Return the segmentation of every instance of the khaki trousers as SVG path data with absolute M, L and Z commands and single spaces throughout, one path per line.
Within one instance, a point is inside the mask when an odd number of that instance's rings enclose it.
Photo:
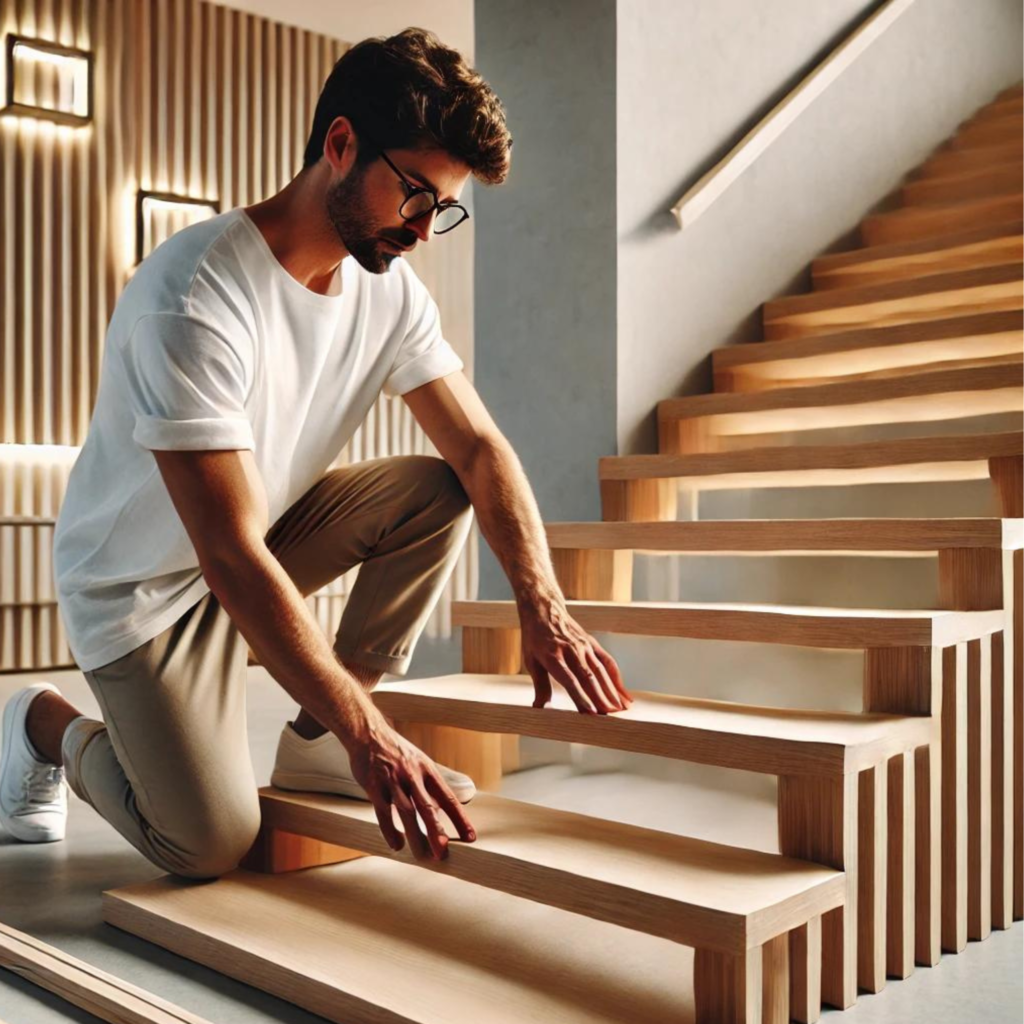
M 262 818 L 247 737 L 246 704 L 247 643 L 211 591 L 163 632 L 126 655 L 84 674 L 102 711 L 102 723 L 80 715 L 65 730 L 62 749 L 69 788 L 91 806 L 149 860 L 167 872 L 193 878 L 214 878 L 234 868 L 254 842 Z M 346 604 L 333 647 L 338 656 L 397 675 L 405 675 L 419 637 L 453 569 L 470 530 L 473 510 L 458 478 L 446 461 L 432 456 L 414 455 L 371 460 L 331 470 L 284 513 L 267 534 L 267 544 L 305 597 L 360 563 L 361 567 Z

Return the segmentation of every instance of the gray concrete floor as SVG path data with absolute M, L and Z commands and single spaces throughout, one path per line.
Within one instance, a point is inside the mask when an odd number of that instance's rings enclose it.
M 0 831 L 0 920 L 218 1024 L 260 1024 L 265 1021 L 310 1024 L 323 1019 L 103 923 L 100 911 L 101 891 L 162 875 L 87 805 L 71 794 L 67 839 L 60 843 L 34 845 L 19 843 Z M 506 777 L 502 792 L 506 796 L 646 826 L 764 849 L 773 849 L 774 811 L 771 785 L 759 779 L 743 787 L 730 786 L 729 775 L 701 770 L 684 777 L 650 766 L 649 772 L 615 770 L 617 761 L 602 762 L 601 753 L 539 743 L 524 749 L 528 758 L 559 757 L 562 763 L 540 765 Z M 863 995 L 844 1019 L 868 1022 L 1006 1024 L 1024 1021 L 1024 929 L 1019 922 L 1010 931 L 994 933 L 985 943 L 973 943 L 959 956 L 946 956 L 936 969 L 918 969 L 908 981 L 892 982 L 877 996 Z M 248 706 L 251 752 L 259 784 L 267 783 L 280 730 L 298 707 L 262 669 L 251 668 Z M 92 1024 L 96 1018 L 9 971 L 0 971 L 0 1020 L 9 1024 Z M 98 718 L 98 709 L 83 677 L 76 671 L 0 676 L 0 706 L 15 689 L 38 678 L 51 680 L 85 713 Z M 410 676 L 457 671 L 457 644 L 434 648 L 423 640 Z M 826 1010 L 825 1019 L 839 1015 Z

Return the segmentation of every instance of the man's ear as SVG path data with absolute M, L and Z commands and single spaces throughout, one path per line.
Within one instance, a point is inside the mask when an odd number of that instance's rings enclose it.
M 325 133 L 324 150 L 324 156 L 333 170 L 339 172 L 344 178 L 354 165 L 358 146 L 358 141 L 351 123 L 346 116 L 341 115 L 335 118 Z

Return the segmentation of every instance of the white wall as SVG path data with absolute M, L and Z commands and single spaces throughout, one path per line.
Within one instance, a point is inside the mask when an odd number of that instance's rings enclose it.
M 333 35 L 353 43 L 370 36 L 394 34 L 411 25 L 434 31 L 444 43 L 457 49 L 472 60 L 474 39 L 473 0 L 348 0 L 231 0 L 224 5 L 296 26 Z

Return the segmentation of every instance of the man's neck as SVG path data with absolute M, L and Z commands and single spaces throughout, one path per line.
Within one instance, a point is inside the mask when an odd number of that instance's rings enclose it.
M 348 254 L 326 216 L 322 193 L 312 171 L 303 171 L 278 193 L 259 203 L 242 208 L 263 235 L 275 257 L 285 270 L 301 284 L 317 294 L 328 294 L 341 260 Z

